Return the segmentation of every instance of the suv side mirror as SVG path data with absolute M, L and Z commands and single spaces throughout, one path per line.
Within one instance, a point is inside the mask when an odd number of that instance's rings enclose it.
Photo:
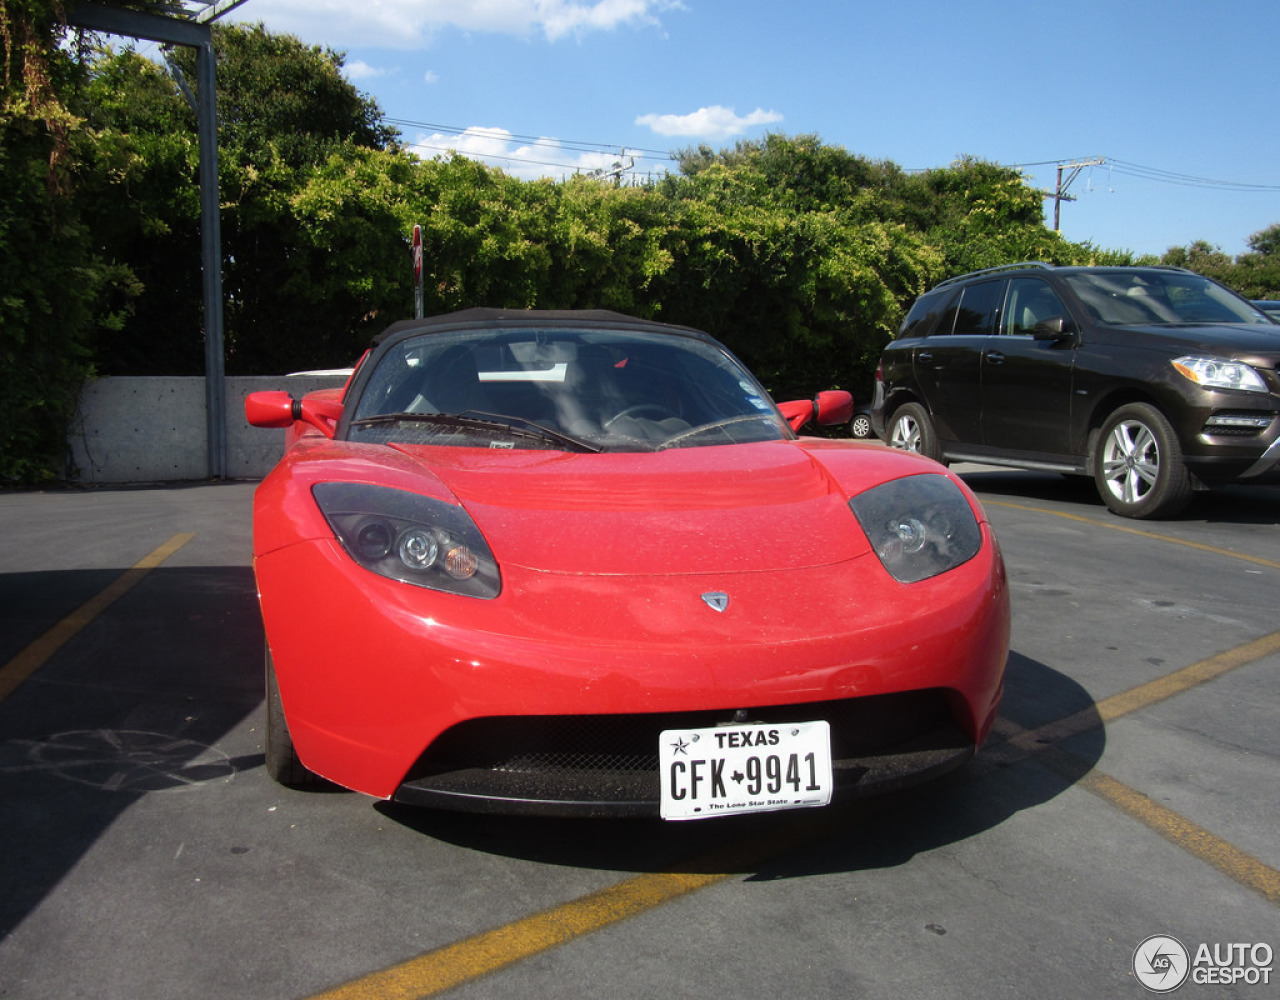
M 1033 339 L 1040 341 L 1048 341 L 1063 342 L 1070 339 L 1074 334 L 1074 329 L 1068 320 L 1062 315 L 1047 318 L 1037 323 L 1033 329 Z

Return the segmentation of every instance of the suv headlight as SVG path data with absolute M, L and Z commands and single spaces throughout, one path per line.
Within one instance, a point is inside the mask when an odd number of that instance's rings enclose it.
M 962 564 L 976 555 L 982 544 L 981 530 L 969 503 L 959 488 L 948 478 L 935 474 L 921 474 L 889 482 L 871 489 L 851 499 L 849 505 L 886 570 L 901 583 L 913 583 L 933 577 Z
M 1176 371 L 1191 381 L 1205 388 L 1226 389 L 1267 392 L 1267 386 L 1257 371 L 1249 365 L 1229 359 L 1201 356 L 1183 356 L 1171 362 Z
M 473 520 L 461 507 L 428 497 L 388 487 L 350 483 L 323 483 L 313 486 L 313 496 L 344 548 L 359 565 L 383 576 L 430 589 L 485 599 L 496 597 L 502 586 L 495 558 Z

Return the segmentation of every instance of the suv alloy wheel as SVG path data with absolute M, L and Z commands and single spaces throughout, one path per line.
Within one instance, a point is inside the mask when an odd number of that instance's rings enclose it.
M 923 455 L 937 461 L 940 457 L 935 433 L 927 411 L 918 403 L 907 403 L 895 411 L 889 430 L 888 441 L 891 446 Z
M 1192 485 L 1182 455 L 1182 450 L 1172 427 L 1162 413 L 1150 404 L 1136 403 L 1119 408 L 1104 423 L 1095 453 L 1094 474 L 1099 493 L 1109 508 L 1118 514 L 1136 518 L 1171 516 L 1181 511 L 1191 499 Z

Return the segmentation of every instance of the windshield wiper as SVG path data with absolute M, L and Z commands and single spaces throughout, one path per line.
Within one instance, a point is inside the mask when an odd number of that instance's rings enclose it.
M 584 440 L 565 434 L 524 418 L 474 411 L 465 411 L 457 414 L 441 413 L 420 413 L 402 412 L 374 415 L 353 420 L 350 426 L 369 426 L 386 424 L 418 422 L 450 427 L 496 431 L 530 439 L 545 441 L 568 446 L 576 450 L 595 453 L 601 452 L 602 448 Z

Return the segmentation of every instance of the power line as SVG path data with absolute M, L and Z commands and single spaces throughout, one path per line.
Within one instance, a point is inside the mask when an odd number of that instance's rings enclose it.
M 421 143 L 413 143 L 410 148 L 417 150 L 427 150 L 440 153 L 457 152 L 470 158 L 491 161 L 500 161 L 531 166 L 543 166 L 578 172 L 595 172 L 598 168 L 586 166 L 580 163 L 570 163 L 541 160 L 505 153 L 458 150 L 454 147 Z M 634 159 L 627 150 L 625 156 L 633 161 L 629 166 L 634 166 Z M 609 154 L 618 158 L 617 146 Z
M 1255 192 L 1280 192 L 1280 185 L 1220 180 L 1179 173 L 1158 168 L 1149 167 L 1113 158 L 1107 158 L 1108 164 L 1112 166 L 1115 173 L 1142 179 L 1181 186 L 1187 186 L 1226 191 Z
M 1280 191 L 1280 185 L 1222 180 L 1180 173 L 1159 168 L 1146 166 L 1111 157 L 1077 157 L 1012 164 L 1018 168 L 1044 166 L 1067 168 L 1084 161 L 1088 166 L 1106 166 L 1111 173 L 1170 185 L 1195 187 L 1226 191 L 1270 193 Z
M 491 137 L 496 141 L 517 143 L 547 151 L 612 157 L 629 160 L 628 169 L 639 159 L 670 161 L 674 158 L 670 152 L 623 145 L 573 140 L 566 140 L 516 133 L 503 129 L 452 126 L 397 118 L 384 118 L 386 122 L 396 127 L 429 130 L 434 134 L 428 138 L 448 135 L 473 137 L 481 139 Z M 531 156 L 510 153 L 460 150 L 447 145 L 418 141 L 407 143 L 411 148 L 443 153 L 461 152 L 474 158 L 531 166 L 549 167 L 574 172 L 595 171 L 581 163 L 539 159 Z
M 493 129 L 514 140 L 535 144 L 547 144 L 579 151 L 612 151 L 621 148 L 620 144 L 580 140 L 567 140 L 512 132 L 502 129 Z M 454 134 L 458 135 L 477 130 L 476 126 L 463 127 L 388 117 L 383 120 L 393 125 L 432 130 L 441 134 Z M 671 150 L 648 149 L 626 145 L 628 151 L 638 154 L 665 159 L 671 158 Z

